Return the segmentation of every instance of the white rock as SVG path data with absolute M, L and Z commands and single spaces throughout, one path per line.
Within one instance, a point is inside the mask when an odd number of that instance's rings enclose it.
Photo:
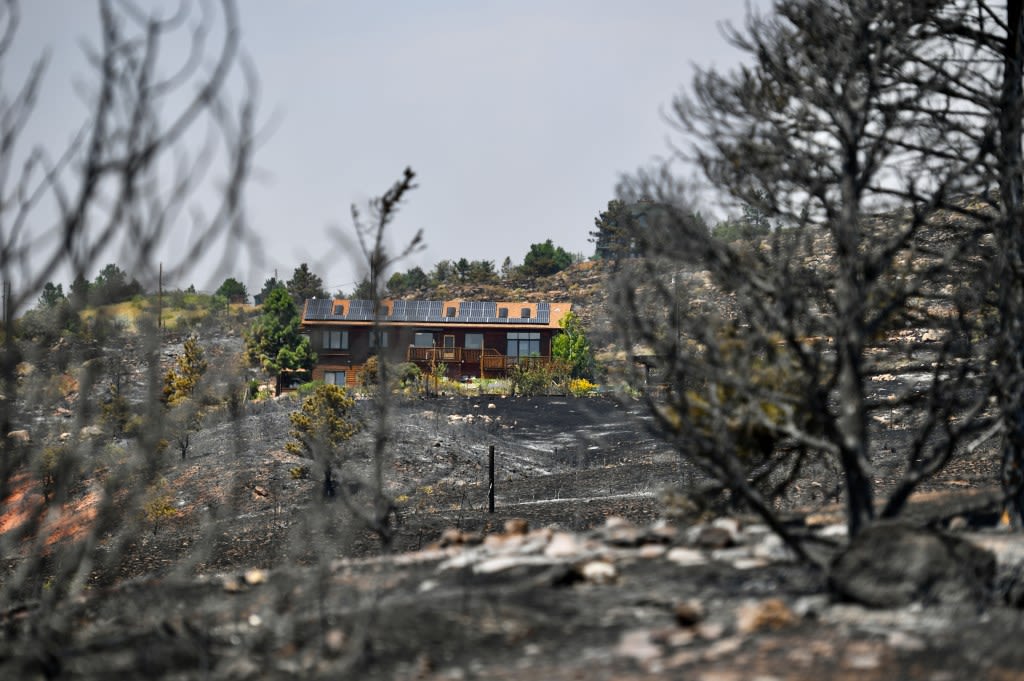
M 750 570 L 765 567 L 770 564 L 769 561 L 763 558 L 741 558 L 733 560 L 732 563 L 733 567 L 738 570 Z
M 848 534 L 848 527 L 844 524 L 831 524 L 821 528 L 818 532 L 819 535 L 823 537 L 846 537 Z
M 751 552 L 754 557 L 778 562 L 791 561 L 795 559 L 793 552 L 783 541 L 778 535 L 770 534 L 763 537 L 757 542 L 752 545 Z
M 650 632 L 646 630 L 635 630 L 623 633 L 615 652 L 619 656 L 632 658 L 641 663 L 650 661 L 662 656 L 662 649 L 651 640 Z
M 701 551 L 694 549 L 683 547 L 675 547 L 667 552 L 666 559 L 681 566 L 693 566 L 706 564 L 709 560 Z
M 559 558 L 570 557 L 578 554 L 581 550 L 581 546 L 580 542 L 574 534 L 566 532 L 555 532 L 548 543 L 544 550 L 544 555 L 553 558 Z
M 750 558 L 751 554 L 750 547 L 744 546 L 739 546 L 720 549 L 716 549 L 711 552 L 710 556 L 712 560 L 730 563 Z
M 727 517 L 717 518 L 712 521 L 711 526 L 726 530 L 730 535 L 733 542 L 738 542 L 740 539 L 740 524 L 736 519 Z
M 477 574 L 492 574 L 505 571 L 519 566 L 550 565 L 556 564 L 556 562 L 541 556 L 504 556 L 487 559 L 473 566 L 473 572 Z
M 581 567 L 580 573 L 585 580 L 592 583 L 601 584 L 606 584 L 614 581 L 618 575 L 618 571 L 614 564 L 603 560 L 594 560 L 588 562 Z

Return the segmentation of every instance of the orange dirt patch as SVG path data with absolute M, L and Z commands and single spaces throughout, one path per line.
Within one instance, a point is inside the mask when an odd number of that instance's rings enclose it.
M 63 505 L 57 513 L 50 512 L 47 508 L 40 481 L 28 475 L 20 475 L 14 479 L 12 492 L 6 501 L 0 514 L 0 534 L 5 534 L 21 527 L 45 513 L 49 516 L 43 520 L 43 531 L 46 537 L 46 545 L 51 545 L 59 541 L 79 539 L 87 533 L 95 519 L 100 498 L 98 493 L 90 492 L 82 497 Z M 32 540 L 28 536 L 25 541 Z

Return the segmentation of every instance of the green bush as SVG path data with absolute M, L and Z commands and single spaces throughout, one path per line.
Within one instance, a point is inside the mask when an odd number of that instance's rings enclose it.
M 518 395 L 528 397 L 547 394 L 555 382 L 555 372 L 553 367 L 550 363 L 538 362 L 524 362 L 512 366 L 509 372 L 509 379 L 513 396 Z

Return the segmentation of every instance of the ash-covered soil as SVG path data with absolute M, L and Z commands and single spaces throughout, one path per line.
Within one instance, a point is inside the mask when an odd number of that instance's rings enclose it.
M 1 678 L 168 678 L 569 679 L 688 678 L 725 681 L 733 679 L 1020 679 L 1024 650 L 1014 643 L 1024 632 L 1020 610 L 1005 606 L 997 587 L 1010 583 L 1024 560 L 1020 536 L 962 522 L 966 536 L 997 553 L 1000 579 L 989 599 L 968 606 L 920 605 L 878 611 L 829 601 L 823 574 L 796 561 L 756 519 L 725 509 L 726 518 L 675 519 L 663 502 L 663 487 L 692 487 L 701 477 L 649 431 L 639 407 L 608 399 L 530 398 L 481 397 L 404 399 L 395 405 L 386 466 L 388 493 L 397 499 L 393 554 L 381 556 L 379 543 L 338 500 L 325 501 L 316 465 L 287 451 L 289 402 L 251 404 L 238 420 L 208 421 L 183 460 L 169 454 L 164 474 L 176 516 L 143 529 L 108 566 L 93 573 L 88 589 L 44 613 L 37 598 L 2 605 Z M 955 460 L 916 500 L 910 515 L 946 521 L 990 494 L 995 453 Z M 824 466 L 819 476 L 794 490 L 786 510 L 831 542 L 841 532 L 837 480 Z M 345 448 L 350 463 L 340 476 L 358 503 L 368 497 L 357 481 L 367 472 L 374 412 L 368 400 L 357 408 L 368 427 Z M 877 424 L 884 437 L 877 485 L 885 490 L 901 465 L 898 424 Z M 495 513 L 488 513 L 488 451 L 495 448 Z

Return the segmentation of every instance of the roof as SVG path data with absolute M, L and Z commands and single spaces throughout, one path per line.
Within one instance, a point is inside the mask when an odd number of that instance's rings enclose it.
M 382 309 L 377 321 L 384 324 L 397 325 L 422 323 L 450 325 L 495 326 L 521 326 L 544 328 L 559 328 L 560 321 L 571 309 L 571 303 L 527 302 L 502 301 L 486 302 L 455 300 L 446 301 L 428 300 L 394 300 L 386 299 L 381 301 Z M 314 299 L 306 299 L 303 310 L 303 323 L 314 322 L 342 322 L 358 324 L 369 324 L 375 321 L 371 301 L 354 299 Z

